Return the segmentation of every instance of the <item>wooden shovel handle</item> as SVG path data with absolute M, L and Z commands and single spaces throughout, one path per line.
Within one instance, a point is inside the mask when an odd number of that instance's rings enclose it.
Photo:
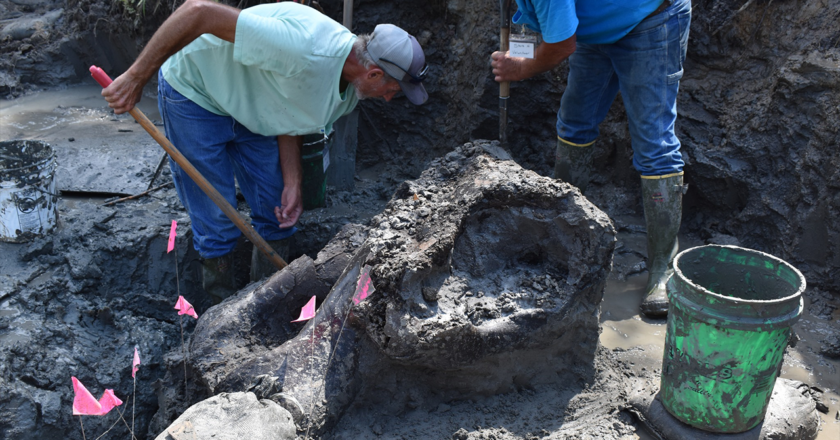
M 509 42 L 510 28 L 504 26 L 500 28 L 500 51 L 505 52 L 509 50 Z M 500 83 L 500 98 L 506 98 L 510 96 L 510 81 L 504 81 Z

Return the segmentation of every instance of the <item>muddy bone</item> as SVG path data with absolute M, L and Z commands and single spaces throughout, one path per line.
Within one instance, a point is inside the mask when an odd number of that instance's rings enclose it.
M 536 382 L 582 360 L 591 362 L 597 346 L 599 304 L 614 252 L 615 231 L 608 217 L 568 185 L 520 168 L 495 142 L 468 143 L 436 161 L 418 179 L 400 185 L 385 210 L 364 227 L 351 228 L 338 235 L 323 252 L 353 251 L 340 276 L 335 275 L 335 260 L 319 255 L 318 260 L 300 259 L 265 282 L 211 309 L 200 319 L 192 344 L 194 366 L 214 393 L 266 389 L 264 398 L 279 393 L 295 399 L 313 425 L 322 430 L 339 416 L 365 383 L 398 384 L 400 374 L 411 375 L 413 381 L 455 397 L 494 393 Z M 290 321 L 309 295 L 322 293 L 300 287 L 315 280 L 333 285 L 314 318 L 301 329 L 267 323 L 278 316 L 265 310 L 290 310 L 279 314 Z M 356 307 L 351 299 L 362 267 L 368 266 L 377 292 Z

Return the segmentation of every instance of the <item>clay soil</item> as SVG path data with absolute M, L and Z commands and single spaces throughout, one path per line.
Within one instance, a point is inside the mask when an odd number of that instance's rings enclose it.
M 54 145 L 59 161 L 59 225 L 51 235 L 22 244 L 0 243 L 0 439 L 82 439 L 77 418 L 70 416 L 72 375 L 82 380 L 97 397 L 108 387 L 124 398 L 131 395 L 130 356 L 136 344 L 143 354 L 134 416 L 138 438 L 154 438 L 188 405 L 202 396 L 171 392 L 172 373 L 182 367 L 179 318 L 170 310 L 178 293 L 192 299 L 200 315 L 212 305 L 201 294 L 198 255 L 192 250 L 189 220 L 171 187 L 147 197 L 106 208 L 104 201 L 145 190 L 161 155 L 160 150 L 130 117 L 113 115 L 100 99 L 86 69 L 93 63 L 114 74 L 124 71 L 175 4 L 147 2 L 142 13 L 136 3 L 99 0 L 0 0 L 0 119 L 0 140 L 39 139 Z M 806 382 L 824 420 L 820 440 L 840 435 L 839 359 L 840 355 L 840 224 L 832 220 L 840 214 L 840 0 L 696 0 L 678 108 L 677 133 L 682 141 L 688 182 L 681 241 L 683 248 L 708 243 L 733 244 L 774 254 L 800 269 L 807 279 L 806 310 L 786 354 L 781 376 Z M 325 438 L 497 439 L 580 438 L 652 438 L 626 409 L 626 399 L 633 390 L 658 386 L 665 323 L 639 317 L 636 309 L 646 275 L 644 236 L 638 177 L 633 167 L 624 110 L 618 99 L 602 125 L 595 158 L 602 166 L 585 196 L 612 218 L 619 239 L 601 313 L 601 348 L 581 383 L 519 389 L 486 398 L 430 404 L 390 405 L 386 397 L 354 404 Z M 327 207 L 304 212 L 292 257 L 315 255 L 347 223 L 364 224 L 381 211 L 401 182 L 416 178 L 429 163 L 468 141 L 498 137 L 497 88 L 489 72 L 489 55 L 498 45 L 498 4 L 492 1 L 438 0 L 427 2 L 357 0 L 354 32 L 370 32 L 377 22 L 393 22 L 418 36 L 430 62 L 429 103 L 417 108 L 401 97 L 390 103 L 366 101 L 360 105 L 355 189 L 328 188 Z M 568 68 L 564 63 L 553 71 L 511 87 L 509 134 L 512 156 L 522 167 L 549 176 L 553 165 L 554 123 Z M 96 438 L 117 420 L 85 418 L 86 438 Z M 171 219 L 182 225 L 175 255 L 164 253 Z M 140 108 L 157 120 L 152 83 Z M 340 21 L 341 1 L 323 0 L 324 12 Z M 121 421 L 109 438 L 129 438 Z M 238 251 L 244 260 L 251 252 L 244 239 Z M 185 319 L 185 335 L 188 339 L 195 324 Z M 172 180 L 165 169 L 158 182 Z

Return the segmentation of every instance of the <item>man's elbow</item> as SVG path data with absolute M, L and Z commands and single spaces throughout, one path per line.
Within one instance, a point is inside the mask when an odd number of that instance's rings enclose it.
M 217 5 L 215 2 L 208 0 L 186 0 L 179 9 L 183 9 L 183 13 L 188 14 L 188 16 L 197 18 L 199 19 L 199 23 L 211 16 L 213 9 Z
M 572 35 L 571 37 L 559 43 L 560 45 L 561 57 L 560 61 L 564 60 L 574 53 L 576 49 L 576 35 Z
M 194 13 L 199 11 L 207 0 L 187 0 L 177 9 L 182 9 L 186 12 Z
M 569 39 L 554 43 L 542 43 L 545 47 L 540 50 L 540 58 L 544 59 L 546 64 L 553 68 L 557 66 L 570 56 L 576 50 L 576 38 L 573 34 Z

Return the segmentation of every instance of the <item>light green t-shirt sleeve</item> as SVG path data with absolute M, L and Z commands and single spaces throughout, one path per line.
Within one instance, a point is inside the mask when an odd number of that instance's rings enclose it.
M 299 73 L 307 67 L 312 44 L 312 37 L 301 21 L 292 18 L 280 16 L 265 17 L 254 14 L 245 9 L 240 14 L 236 25 L 233 60 L 245 65 L 275 72 L 287 76 L 292 76 Z

